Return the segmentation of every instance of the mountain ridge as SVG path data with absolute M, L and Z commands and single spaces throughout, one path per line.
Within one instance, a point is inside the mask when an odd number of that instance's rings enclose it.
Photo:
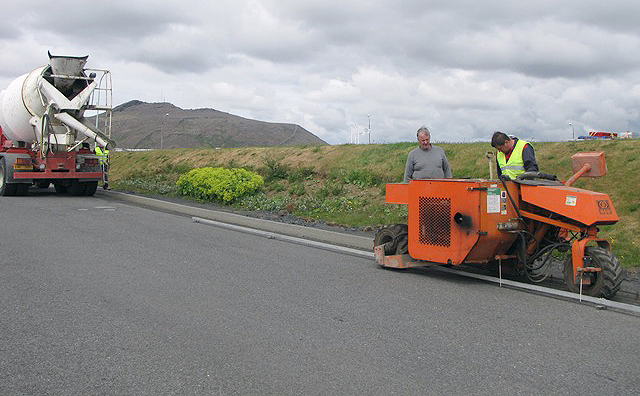
M 112 139 L 116 141 L 117 147 L 128 148 L 196 148 L 293 146 L 310 145 L 327 145 L 327 143 L 304 128 L 296 124 L 259 121 L 235 115 L 210 108 L 183 109 L 167 102 L 159 102 L 149 103 L 138 100 L 131 100 L 115 107 L 112 116 Z

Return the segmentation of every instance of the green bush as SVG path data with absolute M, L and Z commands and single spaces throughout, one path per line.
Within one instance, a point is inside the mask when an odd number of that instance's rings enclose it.
M 382 183 L 382 178 L 378 175 L 368 171 L 360 170 L 353 170 L 345 175 L 344 181 L 345 183 L 354 185 L 362 188 L 376 186 Z
M 312 179 L 315 172 L 313 167 L 307 166 L 308 167 L 303 167 L 292 169 L 289 172 L 287 176 L 288 181 L 293 183 Z
M 327 176 L 327 179 L 331 181 L 336 181 L 357 186 L 363 188 L 377 186 L 383 183 L 383 179 L 380 175 L 364 170 L 356 170 L 348 171 L 344 169 L 332 169 Z
M 291 170 L 289 166 L 284 164 L 278 159 L 267 157 L 265 160 L 265 168 L 263 168 L 262 172 L 265 176 L 266 180 L 269 181 L 280 179 L 287 179 L 288 175 Z
M 271 182 L 270 184 L 266 186 L 267 189 L 276 192 L 281 192 L 285 190 L 285 185 L 284 187 L 281 183 L 275 182 Z
M 113 187 L 117 189 L 128 190 L 147 193 L 166 195 L 175 191 L 175 183 L 157 175 L 149 176 L 145 177 L 144 175 L 137 178 L 130 178 L 114 181 L 116 182 L 111 183 Z
M 181 175 L 176 184 L 178 194 L 193 197 L 201 201 L 215 201 L 229 203 L 234 201 L 246 195 L 251 194 L 259 190 L 264 183 L 263 178 L 256 173 L 248 171 L 244 169 L 236 168 L 231 169 L 206 167 L 194 169 L 185 174 Z
M 296 183 L 291 186 L 289 190 L 290 194 L 295 195 L 301 196 L 305 194 L 305 189 L 304 185 L 300 183 Z

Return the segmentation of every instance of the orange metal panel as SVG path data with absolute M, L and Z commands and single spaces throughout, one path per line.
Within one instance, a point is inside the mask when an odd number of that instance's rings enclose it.
M 513 208 L 507 202 L 506 193 L 494 182 L 483 180 L 451 179 L 434 179 L 430 180 L 414 180 L 409 183 L 409 254 L 415 259 L 456 265 L 466 262 L 486 262 L 493 259 L 496 254 L 504 254 L 517 236 L 513 233 L 499 231 L 496 226 L 500 222 L 506 222 L 515 217 Z
M 583 228 L 570 224 L 560 221 L 552 219 L 531 213 L 524 210 L 520 209 L 520 214 L 525 217 L 544 223 L 576 232 L 580 232 L 583 231 Z
M 605 153 L 600 151 L 601 152 L 585 152 L 576 154 L 571 157 L 572 161 L 572 167 L 574 173 L 578 172 L 582 168 L 584 164 L 589 164 L 590 168 L 587 172 L 582 175 L 584 177 L 599 177 L 605 175 L 607 172 L 607 168 L 605 156 Z
M 595 235 L 597 231 L 592 229 L 589 236 L 586 237 L 581 240 L 575 241 L 572 246 L 572 257 L 573 275 L 574 283 L 577 283 L 578 270 L 584 268 L 584 263 L 583 261 L 585 249 L 588 243 L 596 242 L 598 246 L 604 249 L 611 250 L 610 244 L 606 239 L 598 238 Z
M 591 191 L 571 187 L 559 186 L 539 186 L 521 185 L 521 199 L 526 202 L 548 210 L 552 212 L 572 219 L 588 226 L 603 224 L 613 224 L 619 220 L 614 207 L 608 195 Z
M 385 255 L 383 245 L 379 245 L 374 247 L 374 254 L 376 262 L 382 267 L 402 269 L 416 267 L 430 266 L 434 264 L 422 261 L 413 260 L 409 254 L 393 255 Z
M 404 204 L 408 204 L 409 183 L 390 183 L 386 185 L 386 196 L 385 203 Z

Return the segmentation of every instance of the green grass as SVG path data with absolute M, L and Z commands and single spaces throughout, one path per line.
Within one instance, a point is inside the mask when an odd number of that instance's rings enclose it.
M 286 211 L 300 217 L 320 220 L 351 227 L 376 226 L 407 221 L 406 206 L 384 204 L 384 183 L 401 182 L 407 153 L 417 145 L 411 142 L 378 145 L 359 145 L 210 149 L 180 149 L 125 153 L 112 151 L 110 183 L 113 188 L 148 194 L 175 195 L 175 183 L 180 175 L 194 168 L 207 166 L 240 167 L 260 173 L 266 181 L 260 194 L 245 198 L 235 205 L 248 210 Z M 640 266 L 640 154 L 640 140 L 618 140 L 614 141 L 542 142 L 534 144 L 541 172 L 555 174 L 563 180 L 573 175 L 571 157 L 576 152 L 605 151 L 609 174 L 597 179 L 579 179 L 574 186 L 609 194 L 620 218 L 617 224 L 601 228 L 600 236 L 607 238 L 612 242 L 614 251 L 624 267 Z M 489 161 L 485 153 L 492 148 L 485 142 L 471 143 L 446 143 L 438 144 L 446 151 L 455 178 L 489 178 Z

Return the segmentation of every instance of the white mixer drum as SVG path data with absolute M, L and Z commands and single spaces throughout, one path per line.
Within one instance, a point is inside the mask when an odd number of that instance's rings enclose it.
M 5 136 L 9 139 L 29 142 L 41 139 L 34 131 L 33 126 L 29 123 L 33 116 L 42 117 L 46 110 L 42 102 L 39 92 L 38 84 L 43 72 L 50 66 L 42 66 L 28 74 L 22 75 L 10 83 L 6 90 L 2 91 L 0 95 L 0 125 Z

